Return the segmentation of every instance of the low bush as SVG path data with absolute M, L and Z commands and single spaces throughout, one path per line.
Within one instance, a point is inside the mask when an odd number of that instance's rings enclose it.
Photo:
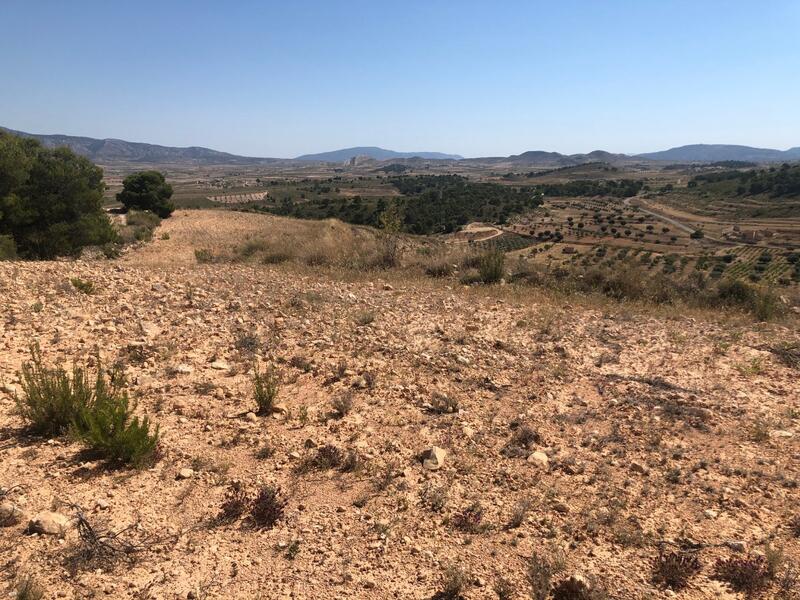
M 700 571 L 701 565 L 697 553 L 679 550 L 669 551 L 661 548 L 653 564 L 653 582 L 657 585 L 679 591 L 686 587 L 690 579 Z
M 254 525 L 259 529 L 270 529 L 283 517 L 287 501 L 283 496 L 279 487 L 268 485 L 264 485 L 258 491 L 253 498 L 250 512 Z
M 463 600 L 465 591 L 468 585 L 468 577 L 464 570 L 457 566 L 451 566 L 444 570 L 442 580 L 441 589 L 433 595 L 433 600 Z
M 91 281 L 81 279 L 81 278 L 70 278 L 70 283 L 74 288 L 82 293 L 89 295 L 95 292 L 94 285 Z
M 495 250 L 487 253 L 481 256 L 477 267 L 481 282 L 485 284 L 490 284 L 499 282 L 504 275 L 505 254 L 501 251 Z
M 214 261 L 214 257 L 212 251 L 208 249 L 195 249 L 194 253 L 197 264 L 208 264 Z
M 72 376 L 61 368 L 51 368 L 44 365 L 38 345 L 31 348 L 32 359 L 22 366 L 22 397 L 16 399 L 18 411 L 34 432 L 49 436 L 57 436 L 70 432 L 92 450 L 112 461 L 140 467 L 155 458 L 158 444 L 158 427 L 153 430 L 147 417 L 140 419 L 132 415 L 133 407 L 124 388 L 124 379 L 115 371 L 108 373 L 99 365 L 93 382 L 87 368 L 73 366 Z
M 18 412 L 34 433 L 51 437 L 65 434 L 79 415 L 89 406 L 93 404 L 95 398 L 106 393 L 106 381 L 99 372 L 93 383 L 86 368 L 74 365 L 71 376 L 65 369 L 47 367 L 43 362 L 39 346 L 35 345 L 31 347 L 31 360 L 23 363 L 21 371 L 22 386 L 22 396 L 16 396 L 16 404 Z
M 769 585 L 771 577 L 770 567 L 765 556 L 753 554 L 740 557 L 733 557 L 718 560 L 715 566 L 713 577 L 718 580 L 728 583 L 734 591 L 741 592 L 748 596 L 756 595 L 764 591 Z
M 231 483 L 220 508 L 220 511 L 215 520 L 219 524 L 231 523 L 237 520 L 246 512 L 252 501 L 252 497 L 240 482 Z
M 111 461 L 140 468 L 152 463 L 157 458 L 159 439 L 159 426 L 153 427 L 147 416 L 140 418 L 132 415 L 136 404 L 130 401 L 126 391 L 112 382 L 110 386 L 104 386 L 103 394 L 97 394 L 90 405 L 82 409 L 74 423 L 73 430 L 76 436 L 91 450 Z
M 274 368 L 270 367 L 264 372 L 259 371 L 257 364 L 254 369 L 254 376 L 253 380 L 254 388 L 254 397 L 257 407 L 257 414 L 262 416 L 271 414 L 273 412 L 275 403 L 280 389 L 280 376 Z
M 583 579 L 575 576 L 571 576 L 555 584 L 551 594 L 553 600 L 604 600 L 608 597 L 605 591 L 599 588 L 592 586 Z
M 530 587 L 530 597 L 534 600 L 547 600 L 551 590 L 551 585 L 554 577 L 564 570 L 563 558 L 534 553 L 531 557 L 528 563 L 527 574 L 528 583 Z
M 7 260 L 12 260 L 17 258 L 17 253 L 16 244 L 12 236 L 8 235 L 0 235 L 0 261 Z

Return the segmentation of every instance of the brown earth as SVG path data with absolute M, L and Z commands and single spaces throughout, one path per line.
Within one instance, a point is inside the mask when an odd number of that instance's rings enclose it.
M 15 577 L 30 574 L 47 589 L 46 598 L 431 598 L 441 587 L 443 569 L 456 564 L 468 573 L 465 599 L 497 598 L 492 586 L 502 577 L 511 582 L 519 599 L 529 597 L 525 574 L 532 553 L 565 556 L 563 576 L 580 572 L 620 600 L 674 597 L 651 582 L 658 542 L 688 538 L 703 545 L 700 571 L 679 598 L 741 598 L 712 577 L 715 559 L 742 555 L 731 547 L 762 553 L 768 541 L 796 565 L 800 546 L 788 523 L 798 512 L 800 382 L 797 370 L 779 361 L 769 348 L 780 341 L 798 341 L 796 324 L 751 324 L 740 317 L 656 316 L 621 306 L 572 305 L 495 290 L 452 288 L 435 282 L 377 274 L 342 279 L 322 271 L 240 264 L 194 264 L 194 248 L 225 248 L 275 226 L 307 227 L 291 220 L 226 212 L 180 212 L 157 229 L 154 241 L 116 261 L 0 262 L 0 486 L 25 517 L 0 529 L 0 585 L 12 586 Z M 141 471 L 109 469 L 67 438 L 47 441 L 28 435 L 14 409 L 14 394 L 20 391 L 19 369 L 35 341 L 49 363 L 68 365 L 98 353 L 106 364 L 122 360 L 139 411 L 160 424 L 164 457 L 152 467 Z M 73 527 L 62 536 L 23 533 L 29 518 L 45 509 L 73 515 L 61 502 L 80 504 L 90 522 L 136 537 L 153 536 L 153 546 L 119 563 L 74 560 L 78 536 Z M 285 516 L 274 529 L 256 531 L 245 520 L 211 527 L 230 482 L 252 489 L 263 483 L 279 484 L 288 500 Z M 283 412 L 267 417 L 253 417 L 252 366 L 255 360 L 281 369 Z M 357 452 L 361 466 L 354 471 L 297 472 L 297 464 L 325 443 Z M 433 444 L 448 451 L 440 470 L 425 469 L 419 455 Z M 353 409 L 342 418 L 333 414 L 333 400 L 352 393 Z M 437 393 L 457 402 L 456 413 L 436 414 Z M 526 447 L 513 444 L 513 435 L 527 426 L 537 433 Z M 68 282 L 76 276 L 94 283 L 95 294 L 82 294 Z M 517 505 L 531 503 L 517 528 L 506 527 Z M 472 514 L 472 532 L 458 527 Z

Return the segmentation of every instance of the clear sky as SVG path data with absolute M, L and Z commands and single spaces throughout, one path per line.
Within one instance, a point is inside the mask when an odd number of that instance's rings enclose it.
M 357 145 L 375 145 L 402 151 L 440 151 L 472 156 L 505 155 L 536 149 L 574 153 L 602 149 L 629 154 L 691 143 L 735 143 L 783 149 L 800 145 L 800 0 L 528 0 L 524 1 L 406 0 L 399 2 L 376 0 L 134 0 L 0 0 L 0 125 L 32 132 L 110 137 L 168 145 L 199 145 L 246 155 L 287 157 Z

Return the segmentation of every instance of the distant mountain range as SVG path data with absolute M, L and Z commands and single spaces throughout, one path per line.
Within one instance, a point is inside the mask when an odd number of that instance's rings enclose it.
M 762 163 L 792 161 L 800 161 L 800 146 L 785 151 L 737 145 L 711 145 L 699 144 L 682 146 L 663 151 L 633 155 L 617 154 L 599 150 L 584 154 L 567 155 L 555 152 L 531 151 L 506 157 L 482 157 L 465 159 L 459 155 L 434 152 L 399 152 L 376 147 L 356 147 L 315 154 L 306 154 L 293 159 L 246 157 L 201 147 L 173 147 L 111 139 L 100 139 L 73 136 L 32 134 L 0 127 L 0 129 L 22 136 L 34 138 L 47 147 L 65 146 L 97 163 L 106 165 L 138 163 L 156 165 L 235 165 L 239 166 L 302 163 L 351 163 L 357 165 L 373 162 L 397 161 L 412 164 L 418 161 L 462 161 L 466 164 L 516 167 L 537 166 L 557 167 L 578 165 L 589 162 L 626 163 L 652 161 L 687 163 L 700 162 L 739 161 Z
M 35 139 L 48 148 L 65 146 L 99 164 L 133 163 L 152 164 L 236 165 L 249 165 L 272 164 L 280 159 L 243 157 L 202 147 L 171 147 L 113 139 L 100 139 L 62 135 L 48 135 L 32 134 L 0 127 L 4 130 L 14 134 Z
M 459 160 L 463 158 L 462 156 L 453 154 L 447 154 L 436 152 L 399 152 L 376 147 L 355 147 L 314 154 L 310 154 L 299 156 L 294 160 L 303 161 L 326 162 L 344 162 L 356 157 L 366 157 L 375 160 L 381 161 L 397 159 L 414 158 L 419 158 L 435 160 Z
M 737 145 L 718 145 L 696 144 L 678 147 L 663 151 L 635 155 L 639 158 L 662 161 L 695 162 L 734 161 L 763 162 L 772 162 L 800 160 L 800 147 L 795 147 L 785 151 Z

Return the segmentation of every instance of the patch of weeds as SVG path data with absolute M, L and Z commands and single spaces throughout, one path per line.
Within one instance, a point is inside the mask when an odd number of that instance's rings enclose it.
M 552 592 L 552 600 L 604 600 L 608 597 L 604 590 L 596 587 L 592 586 L 583 579 L 575 576 L 571 576 L 554 585 Z
M 563 571 L 565 567 L 563 555 L 547 555 L 535 552 L 528 561 L 527 572 L 527 580 L 530 587 L 530 595 L 533 600 L 547 600 L 551 590 L 553 578 Z
M 458 412 L 459 408 L 459 403 L 457 399 L 435 391 L 431 398 L 430 405 L 431 406 L 430 411 L 436 414 L 453 414 Z
M 21 371 L 22 387 L 22 397 L 17 396 L 15 400 L 18 413 L 26 421 L 33 432 L 50 437 L 64 434 L 82 411 L 91 404 L 97 395 L 107 393 L 106 379 L 99 373 L 93 384 L 88 370 L 75 365 L 71 376 L 61 367 L 52 368 L 45 365 L 38 344 L 30 347 L 31 360 L 23 363 Z
M 478 502 L 474 502 L 451 518 L 451 522 L 453 526 L 462 531 L 469 533 L 478 533 L 486 529 L 486 525 L 483 523 L 484 511 L 483 507 Z
M 240 482 L 233 482 L 229 486 L 222 503 L 218 514 L 214 521 L 219 524 L 225 524 L 234 522 L 244 515 L 253 499 Z
M 274 448 L 268 443 L 266 443 L 256 451 L 255 456 L 257 459 L 264 460 L 272 457 L 275 453 Z
M 213 262 L 214 258 L 212 251 L 209 249 L 195 249 L 194 253 L 197 264 L 208 264 Z
M 339 418 L 343 418 L 351 412 L 353 405 L 353 394 L 350 392 L 346 392 L 333 399 L 333 407 L 335 415 Z
M 442 278 L 451 276 L 454 271 L 454 267 L 452 263 L 446 260 L 441 260 L 443 261 L 434 262 L 427 265 L 424 270 L 426 275 L 433 278 Z
M 769 350 L 778 357 L 781 362 L 788 367 L 798 369 L 800 369 L 800 342 L 783 342 L 770 347 Z
M 795 538 L 800 538 L 800 512 L 792 517 L 789 521 L 788 526 L 790 531 Z
M 441 587 L 440 591 L 436 592 L 431 600 L 463 600 L 465 590 L 468 585 L 468 577 L 464 570 L 454 565 L 447 568 L 443 573 Z
M 269 367 L 264 373 L 260 372 L 257 365 L 255 365 L 253 382 L 254 388 L 254 397 L 257 407 L 257 414 L 262 416 L 271 414 L 273 412 L 275 403 L 280 389 L 280 377 L 274 367 Z
M 739 373 L 744 376 L 755 376 L 763 374 L 765 370 L 763 358 L 759 357 L 755 357 L 749 361 L 735 364 L 734 366 Z
M 293 560 L 299 555 L 301 547 L 299 540 L 292 540 L 287 546 L 285 550 L 284 555 L 287 560 Z
M 774 546 L 768 543 L 763 554 L 767 564 L 767 571 L 770 578 L 775 578 L 784 563 L 786 559 L 783 547 L 779 546 Z
M 684 550 L 668 550 L 661 546 L 658 556 L 654 559 L 652 581 L 659 586 L 669 588 L 675 591 L 679 591 L 686 587 L 690 579 L 700 572 L 701 564 L 697 552 Z
M 311 372 L 313 368 L 312 362 L 300 355 L 296 355 L 291 357 L 289 361 L 289 365 L 294 368 L 298 369 L 306 373 Z
M 36 581 L 32 575 L 26 575 L 19 578 L 15 585 L 14 596 L 15 600 L 42 600 L 45 596 L 45 589 Z
M 741 592 L 748 596 L 753 596 L 762 592 L 768 587 L 771 577 L 769 565 L 765 556 L 752 554 L 741 557 L 733 557 L 718 560 L 714 569 L 713 578 L 727 583 L 734 591 Z
M 499 600 L 512 600 L 517 597 L 515 585 L 510 580 L 503 577 L 498 578 L 493 587 L 493 591 Z
M 297 470 L 300 474 L 313 471 L 324 471 L 338 468 L 345 462 L 345 453 L 337 447 L 331 444 L 327 444 L 317 449 L 312 455 L 308 456 L 298 465 Z
M 147 416 L 140 418 L 132 415 L 135 407 L 124 390 L 114 390 L 109 395 L 96 397 L 93 406 L 83 410 L 73 428 L 75 435 L 91 450 L 112 461 L 136 467 L 145 467 L 156 461 L 159 455 L 159 429 L 157 425 L 153 427 Z
M 42 302 L 40 301 L 36 301 L 31 307 L 32 312 L 37 313 L 41 312 L 43 310 L 44 306 Z
M 626 520 L 615 524 L 613 528 L 613 536 L 616 543 L 626 547 L 642 547 L 646 544 L 647 540 L 644 532 L 640 525 L 636 522 L 631 520 Z
M 393 462 L 388 462 L 382 469 L 376 477 L 375 482 L 375 487 L 380 493 L 390 488 L 396 479 L 396 475 L 398 468 L 397 464 Z
M 235 348 L 240 351 L 252 354 L 256 352 L 259 349 L 260 343 L 259 337 L 255 334 L 250 332 L 239 332 L 236 336 L 234 344 Z
M 764 419 L 759 418 L 751 423 L 748 432 L 748 438 L 752 441 L 758 443 L 762 443 L 769 440 L 770 424 Z
M 122 371 L 114 370 L 107 373 L 99 364 L 93 384 L 87 369 L 75 366 L 71 376 L 61 368 L 49 368 L 44 365 L 38 345 L 31 348 L 32 359 L 22 366 L 23 396 L 16 399 L 18 411 L 35 432 L 50 436 L 60 435 L 68 430 L 91 450 L 109 460 L 138 467 L 152 463 L 157 458 L 159 438 L 158 426 L 152 427 L 148 417 L 141 418 L 133 416 L 135 404 L 129 400 Z
M 538 432 L 529 426 L 525 425 L 511 424 L 515 429 L 510 440 L 501 451 L 504 456 L 512 458 L 526 457 L 535 444 L 540 444 L 542 439 Z
M 504 265 L 505 255 L 502 251 L 496 250 L 482 255 L 479 260 L 477 268 L 480 282 L 487 284 L 497 283 L 504 277 Z
M 78 291 L 84 294 L 88 295 L 93 294 L 95 290 L 94 285 L 91 281 L 86 280 L 76 277 L 70 279 L 71 285 Z
M 277 522 L 283 518 L 287 501 L 282 495 L 280 488 L 276 486 L 264 485 L 258 491 L 253 498 L 250 510 L 250 515 L 256 528 L 261 529 L 271 529 Z
M 355 449 L 351 449 L 344 453 L 343 460 L 339 466 L 339 470 L 344 473 L 353 473 L 361 471 L 364 465 L 364 461 Z
M 449 486 L 446 484 L 437 485 L 430 483 L 421 491 L 421 497 L 422 503 L 434 512 L 441 512 L 446 505 L 449 492 Z
M 517 503 L 512 511 L 512 513 L 506 525 L 506 529 L 514 529 L 520 527 L 524 522 L 532 506 L 532 502 L 528 498 Z
M 167 232 L 165 232 L 161 234 L 160 239 L 165 241 L 170 239 L 170 234 Z
M 370 324 L 374 322 L 375 318 L 375 312 L 367 310 L 365 311 L 359 311 L 355 316 L 354 320 L 358 326 L 365 326 Z

